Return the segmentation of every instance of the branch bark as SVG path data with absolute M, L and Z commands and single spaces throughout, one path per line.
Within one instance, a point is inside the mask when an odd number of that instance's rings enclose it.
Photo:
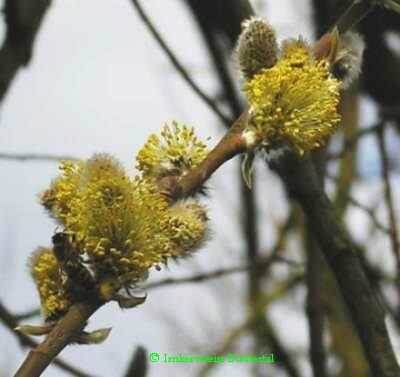
M 303 209 L 307 220 L 332 271 L 337 281 L 344 299 L 349 309 L 362 343 L 373 374 L 377 376 L 394 377 L 400 375 L 400 369 L 393 351 L 384 319 L 384 313 L 370 284 L 362 266 L 355 246 L 342 226 L 335 217 L 334 210 L 320 185 L 317 174 L 309 157 L 300 158 L 293 153 L 287 153 L 278 161 L 271 163 L 271 167 L 279 174 L 283 181 L 289 195 L 299 203 Z
M 16 373 L 14 377 L 39 377 L 42 373 L 53 360 L 71 341 L 85 326 L 89 317 L 100 307 L 99 303 L 80 303 L 73 305 L 67 313 L 56 325 L 43 342 L 34 349 L 29 352 L 28 356 Z
M 18 338 L 19 344 L 23 347 L 28 347 L 32 348 L 37 346 L 38 344 L 28 336 L 19 332 L 13 330 L 18 326 L 18 322 L 15 315 L 13 315 L 0 301 L 0 320 L 4 325 L 7 328 Z M 65 371 L 76 377 L 90 377 L 92 376 L 67 363 L 60 359 L 56 358 L 53 363 L 60 368 Z
M 29 64 L 32 56 L 33 45 L 46 12 L 50 4 L 50 0 L 6 0 L 4 10 L 7 29 L 4 43 L 0 50 L 0 102 L 2 101 L 10 86 L 10 85 L 19 69 Z

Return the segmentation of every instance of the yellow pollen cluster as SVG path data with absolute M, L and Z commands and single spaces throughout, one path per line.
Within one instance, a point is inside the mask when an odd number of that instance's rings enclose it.
M 91 159 L 74 163 L 69 162 L 62 165 L 62 174 L 51 187 L 52 197 L 51 213 L 65 226 L 65 232 L 71 235 L 77 248 L 87 259 L 97 281 L 102 281 L 112 278 L 120 279 L 128 285 L 136 282 L 146 276 L 149 268 L 157 266 L 171 256 L 180 256 L 188 252 L 191 245 L 196 246 L 197 240 L 205 234 L 195 228 L 200 226 L 193 216 L 186 215 L 179 217 L 173 207 L 170 207 L 165 197 L 158 192 L 153 180 L 140 177 L 130 179 L 116 160 L 109 155 L 96 155 Z M 205 213 L 202 220 L 205 225 L 207 219 Z M 184 232 L 193 230 L 193 235 L 189 235 Z M 198 213 L 200 207 L 192 207 Z
M 206 238 L 207 228 L 207 212 L 204 206 L 195 201 L 183 201 L 175 204 L 170 208 L 167 225 L 170 238 L 176 245 L 175 250 L 179 250 L 179 255 L 189 251 L 193 252 L 193 250 L 198 248 Z
M 141 171 L 144 177 L 159 178 L 168 175 L 184 175 L 186 172 L 200 164 L 206 157 L 208 153 L 206 145 L 197 138 L 192 128 L 179 124 L 175 121 L 170 125 L 166 124 L 163 128 L 161 133 L 161 137 L 155 134 L 151 135 L 144 146 L 139 152 L 137 156 L 137 169 Z
M 339 101 L 339 82 L 331 76 L 327 61 L 316 61 L 313 57 L 309 47 L 301 40 L 291 40 L 283 44 L 281 57 L 275 66 L 269 69 L 265 69 L 244 84 L 244 91 L 250 105 L 250 111 L 251 117 L 246 132 L 253 132 L 258 140 L 262 140 L 262 145 L 270 145 L 276 142 L 286 142 L 301 154 L 312 149 L 320 147 L 335 130 L 340 118 L 337 109 Z
M 31 255 L 30 264 L 31 274 L 34 280 L 38 290 L 41 302 L 42 311 L 44 316 L 47 320 L 56 319 L 63 315 L 70 307 L 71 303 L 65 290 L 63 283 L 62 275 L 59 264 L 52 250 L 47 248 L 39 248 Z

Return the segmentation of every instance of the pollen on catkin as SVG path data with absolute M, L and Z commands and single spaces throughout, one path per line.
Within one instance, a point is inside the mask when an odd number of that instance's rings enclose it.
M 39 195 L 40 202 L 53 218 L 55 218 L 58 222 L 63 223 L 70 210 L 69 205 L 72 199 L 75 195 L 78 189 L 80 176 L 84 165 L 82 161 L 78 161 L 78 162 L 66 160 L 61 162 L 59 169 L 62 175 L 53 180 L 48 189 Z
M 339 81 L 332 76 L 329 70 L 329 64 L 324 60 L 317 61 L 313 56 L 310 48 L 302 39 L 285 41 L 282 46 L 281 57 L 273 67 L 263 70 L 244 84 L 244 91 L 250 106 L 250 120 L 244 132 L 247 134 L 252 133 L 260 145 L 271 146 L 276 142 L 285 142 L 301 154 L 312 149 L 320 147 L 335 130 L 340 118 L 337 108 L 339 101 Z
M 242 23 L 243 30 L 239 37 L 236 49 L 236 58 L 239 70 L 243 78 L 247 80 L 251 79 L 254 75 L 258 73 L 263 69 L 272 67 L 277 62 L 278 54 L 278 47 L 274 30 L 263 19 L 254 17 Z
M 194 129 L 174 121 L 170 124 L 165 124 L 161 132 L 161 137 L 155 134 L 151 135 L 136 157 L 137 167 L 144 177 L 158 179 L 168 175 L 174 175 L 181 176 L 187 173 L 191 169 L 199 165 L 206 157 L 208 153 L 208 149 L 204 143 L 198 139 L 194 132 Z
M 110 156 L 101 153 L 88 160 L 66 164 L 67 169 L 63 168 L 62 173 L 52 186 L 53 203 L 52 210 L 62 221 L 64 232 L 74 240 L 74 245 L 88 262 L 97 282 L 120 280 L 124 285 L 129 286 L 146 277 L 151 267 L 157 267 L 169 257 L 177 257 L 185 255 L 191 247 L 197 246 L 201 237 L 198 218 L 206 218 L 204 211 L 193 203 L 190 207 L 192 212 L 190 216 L 183 211 L 177 213 L 175 207 L 170 207 L 166 198 L 158 191 L 153 179 L 138 176 L 133 179 L 129 178 L 117 161 Z M 192 235 L 185 234 L 192 230 Z
M 71 204 L 75 196 L 86 186 L 88 182 L 105 177 L 113 177 L 114 180 L 119 179 L 125 179 L 125 174 L 123 168 L 116 159 L 109 155 L 105 154 L 96 154 L 90 159 L 85 161 L 81 160 L 77 161 L 69 161 L 71 160 L 62 161 L 60 167 L 61 175 L 52 182 L 49 188 L 40 195 L 40 202 L 50 213 L 55 219 L 64 224 L 71 212 Z
M 172 242 L 171 256 L 181 256 L 193 252 L 203 245 L 204 241 L 206 241 L 208 232 L 208 222 L 207 209 L 196 200 L 184 200 L 176 203 L 170 207 L 166 225 L 167 231 Z
M 162 261 L 162 254 L 168 247 L 168 239 L 161 231 L 161 224 L 167 212 L 167 204 L 165 200 L 150 183 L 142 179 L 131 180 L 111 157 L 106 155 L 98 155 L 87 161 L 80 173 L 78 190 L 73 198 L 68 203 L 69 211 L 65 218 L 65 226 L 68 233 L 74 235 L 79 249 L 89 257 L 93 268 L 100 278 L 112 276 L 116 277 L 128 273 L 132 273 L 132 280 L 139 279 L 149 267 Z
M 32 277 L 36 285 L 40 298 L 42 312 L 46 320 L 58 319 L 67 312 L 71 304 L 63 283 L 63 278 L 61 269 L 59 263 L 52 250 L 48 248 L 40 247 L 34 251 L 30 258 L 29 265 Z

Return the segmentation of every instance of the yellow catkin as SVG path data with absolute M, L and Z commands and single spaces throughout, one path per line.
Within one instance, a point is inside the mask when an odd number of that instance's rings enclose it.
M 171 253 L 171 256 L 182 256 L 199 248 L 207 238 L 207 220 L 208 220 L 206 208 L 195 200 L 185 200 L 175 204 L 170 208 L 169 213 L 168 220 L 166 224 L 167 231 L 171 240 L 173 241 Z
M 61 223 L 64 223 L 65 218 L 70 211 L 70 204 L 72 199 L 77 193 L 84 166 L 84 162 L 80 161 L 76 162 L 72 161 L 62 161 L 60 165 L 61 176 L 57 178 L 51 183 L 50 188 L 43 192 L 40 196 L 40 202 L 50 213 L 52 217 L 53 217 Z
M 38 290 L 40 298 L 42 311 L 45 318 L 49 320 L 58 318 L 65 314 L 71 304 L 71 303 L 64 287 L 62 273 L 58 261 L 50 248 L 39 247 L 32 255 L 30 259 L 30 266 L 31 274 Z
M 155 134 L 150 136 L 144 146 L 139 152 L 137 156 L 137 169 L 142 172 L 144 177 L 160 178 L 166 175 L 183 175 L 191 169 L 199 165 L 206 157 L 208 153 L 206 145 L 197 138 L 192 128 L 174 121 L 172 124 L 165 124 L 161 132 L 161 137 Z
M 340 120 L 337 108 L 339 101 L 339 81 L 333 78 L 329 71 L 329 64 L 325 61 L 316 61 L 313 57 L 310 49 L 305 42 L 301 40 L 287 40 L 282 47 L 281 58 L 272 68 L 263 70 L 252 79 L 246 82 L 244 86 L 244 92 L 250 105 L 251 118 L 245 132 L 254 134 L 258 140 L 262 140 L 264 145 L 270 145 L 277 141 L 286 142 L 301 154 L 312 149 L 320 147 L 335 130 Z
M 188 253 L 191 248 L 197 247 L 205 231 L 206 214 L 205 209 L 194 202 L 181 208 L 178 206 L 170 207 L 166 198 L 158 192 L 153 179 L 147 179 L 139 176 L 132 180 L 125 173 L 119 164 L 109 155 L 95 155 L 91 160 L 74 163 L 64 163 L 61 175 L 52 186 L 54 200 L 52 210 L 56 216 L 61 219 L 67 233 L 72 237 L 77 248 L 90 262 L 90 266 L 98 282 L 116 278 L 128 285 L 132 284 L 146 277 L 151 267 L 157 267 L 169 257 L 178 257 Z

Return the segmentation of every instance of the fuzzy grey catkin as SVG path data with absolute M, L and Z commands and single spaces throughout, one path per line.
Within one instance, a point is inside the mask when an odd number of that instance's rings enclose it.
M 365 43 L 361 35 L 354 32 L 348 32 L 340 37 L 339 48 L 333 64 L 332 72 L 336 78 L 342 81 L 341 88 L 346 90 L 358 77 L 361 71 L 363 54 L 365 47 Z
M 263 69 L 273 67 L 277 61 L 278 55 L 278 46 L 274 30 L 263 20 L 259 18 L 252 18 L 242 23 L 243 30 L 239 37 L 236 49 L 236 58 L 239 69 L 242 76 L 245 80 L 249 80 Z

